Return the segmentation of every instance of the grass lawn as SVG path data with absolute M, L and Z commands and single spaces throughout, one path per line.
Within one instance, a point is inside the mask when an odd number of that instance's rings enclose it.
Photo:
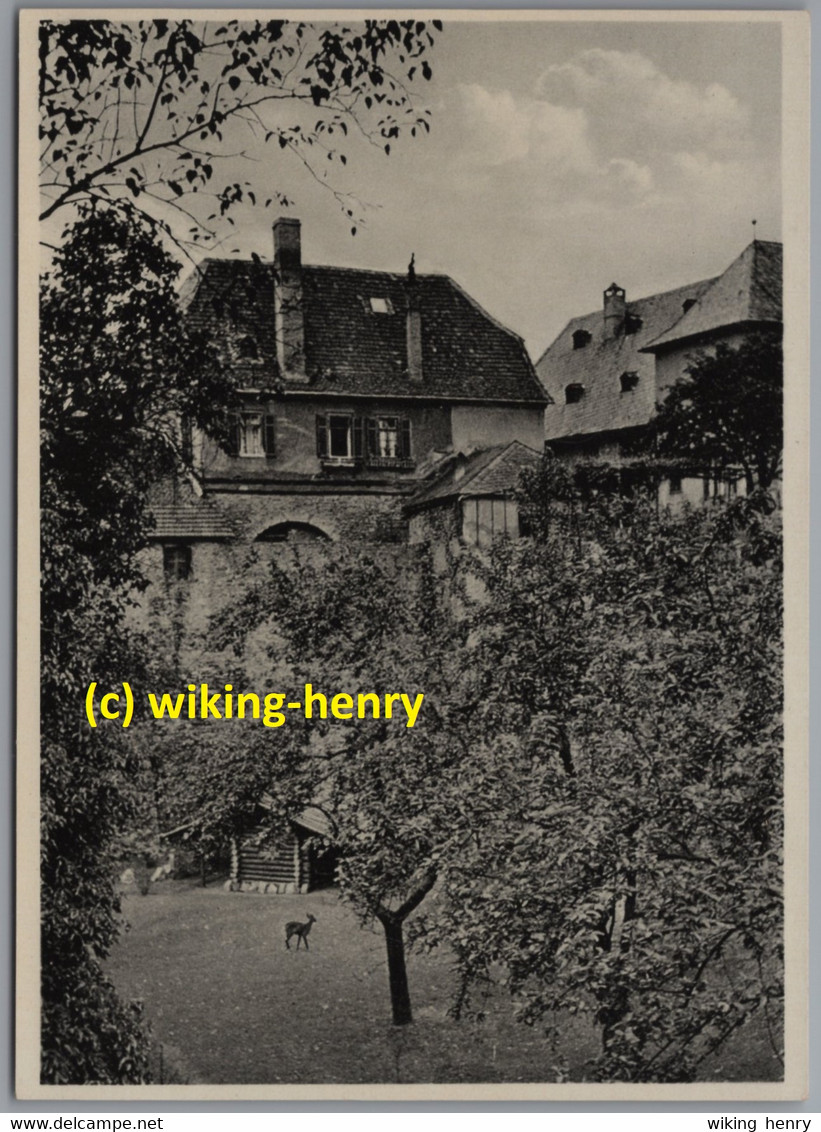
M 415 1024 L 399 1028 L 391 1026 L 383 932 L 362 930 L 331 888 L 307 897 L 225 893 L 218 883 L 204 889 L 184 880 L 154 885 L 146 898 L 129 891 L 122 902 L 129 927 L 109 960 L 109 973 L 124 999 L 141 999 L 154 1036 L 162 1049 L 162 1079 L 187 1083 L 344 1083 L 554 1081 L 565 1063 L 574 1081 L 585 1077 L 584 1062 L 597 1051 L 597 1036 L 580 1019 L 561 1020 L 562 1042 L 555 1047 L 535 1029 L 514 1022 L 504 998 L 492 1003 L 484 1024 L 446 1018 L 455 983 L 447 954 L 407 957 Z M 734 1047 L 729 1046 L 704 1077 L 709 1080 L 779 1080 L 782 1071 L 769 1049 L 765 1034 L 750 1027 Z M 311 911 L 317 919 L 309 936 L 310 952 L 284 949 L 284 924 L 290 920 L 305 920 Z

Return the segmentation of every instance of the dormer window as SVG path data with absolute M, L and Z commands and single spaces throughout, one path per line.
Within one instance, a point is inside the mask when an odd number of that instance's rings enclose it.
M 369 300 L 370 309 L 372 313 L 379 314 L 393 314 L 394 312 L 390 299 L 383 297 L 372 296 Z
M 589 344 L 592 337 L 589 331 L 581 329 L 574 332 L 572 336 L 573 346 L 574 350 L 583 348 Z
M 622 393 L 627 393 L 632 391 L 638 386 L 639 376 L 636 371 L 625 371 L 620 376 L 620 385 Z
M 571 383 L 565 387 L 565 398 L 566 404 L 574 404 L 579 402 L 584 398 L 585 389 L 583 385 L 579 383 Z
M 639 316 L 629 313 L 625 315 L 623 330 L 624 335 L 631 335 L 636 333 L 643 327 L 643 321 Z

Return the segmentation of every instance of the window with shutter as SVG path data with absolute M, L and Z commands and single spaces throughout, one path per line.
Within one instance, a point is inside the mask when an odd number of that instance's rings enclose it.
M 327 419 L 328 451 L 328 456 L 344 458 L 352 456 L 352 422 L 350 416 L 344 415 L 329 414 Z
M 409 420 L 393 416 L 377 416 L 365 420 L 365 446 L 364 453 L 370 466 L 388 468 L 409 467 L 411 460 L 411 425 Z
M 317 415 L 316 420 L 316 432 L 317 454 L 321 458 L 328 456 L 328 442 L 327 423 L 324 415 Z

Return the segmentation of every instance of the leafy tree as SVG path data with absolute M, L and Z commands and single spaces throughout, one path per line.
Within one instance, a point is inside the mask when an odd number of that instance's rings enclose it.
M 702 470 L 711 470 L 720 476 L 730 469 L 742 469 L 749 493 L 756 486 L 767 490 L 779 476 L 783 449 L 783 354 L 780 334 L 772 332 L 754 335 L 735 347 L 719 342 L 713 354 L 705 354 L 695 360 L 684 376 L 670 390 L 659 411 L 656 422 L 660 454 L 673 456 Z
M 202 427 L 218 432 L 230 391 L 207 344 L 187 334 L 180 324 L 174 288 L 178 267 L 139 218 L 91 209 L 72 225 L 41 291 L 41 543 L 42 1053 L 42 1077 L 47 1082 L 122 1082 L 145 1078 L 145 1051 L 134 1013 L 120 1006 L 100 967 L 119 928 L 110 845 L 129 815 L 127 783 L 134 771 L 134 756 L 117 724 L 90 731 L 82 710 L 86 686 L 95 679 L 106 689 L 137 679 L 145 658 L 134 635 L 123 630 L 132 593 L 142 585 L 137 559 L 150 527 L 145 492 L 156 478 L 182 466 L 179 412 L 194 412 Z
M 234 221 L 232 213 L 245 204 L 289 203 L 272 186 L 269 158 L 264 163 L 266 183 L 232 179 L 231 168 L 238 157 L 252 157 L 242 167 L 251 171 L 269 147 L 302 163 L 316 180 L 329 188 L 355 227 L 355 200 L 330 185 L 327 169 L 348 162 L 342 147 L 354 132 L 390 152 L 392 142 L 406 129 L 412 134 L 429 128 L 427 113 L 416 113 L 407 87 L 417 75 L 432 77 L 428 56 L 439 21 L 367 20 L 354 27 L 283 20 L 210 22 L 160 19 L 122 23 L 107 20 L 45 19 L 40 22 L 40 84 L 42 189 L 46 200 L 41 216 L 44 221 L 63 207 L 93 200 L 144 215 L 184 246 L 210 241 Z

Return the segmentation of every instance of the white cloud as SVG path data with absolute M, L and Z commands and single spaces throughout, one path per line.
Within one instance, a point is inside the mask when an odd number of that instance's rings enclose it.
M 538 186 L 538 194 L 549 199 L 554 207 L 619 209 L 682 204 L 688 194 L 735 194 L 746 198 L 745 178 L 760 172 L 752 144 L 748 108 L 725 86 L 717 82 L 698 84 L 669 76 L 654 61 L 641 53 L 591 48 L 544 70 L 532 95 L 489 89 L 476 82 L 458 87 L 460 104 L 456 116 L 460 148 L 453 160 L 469 166 L 485 192 L 494 184 L 499 191 L 517 199 L 525 182 Z

